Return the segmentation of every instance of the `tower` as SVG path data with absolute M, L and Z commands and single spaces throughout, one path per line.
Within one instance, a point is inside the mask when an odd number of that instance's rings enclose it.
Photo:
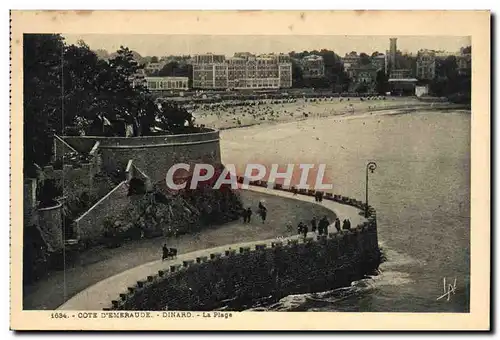
M 390 62 L 389 73 L 393 70 L 397 68 L 396 63 L 397 44 L 397 38 L 390 38 L 390 52 L 389 50 L 390 56 Z

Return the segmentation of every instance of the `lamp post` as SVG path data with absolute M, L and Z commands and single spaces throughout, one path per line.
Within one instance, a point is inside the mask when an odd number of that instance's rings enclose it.
M 367 219 L 368 215 L 368 211 L 369 207 L 368 200 L 368 182 L 369 176 L 368 178 L 369 169 L 372 174 L 377 167 L 377 163 L 371 161 L 367 163 L 366 170 L 366 188 L 365 192 L 366 198 L 365 203 L 366 201 L 365 212 L 365 216 Z

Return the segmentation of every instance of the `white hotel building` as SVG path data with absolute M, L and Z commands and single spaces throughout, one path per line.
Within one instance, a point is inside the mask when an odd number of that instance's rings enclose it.
M 235 56 L 227 59 L 221 55 L 198 55 L 193 58 L 193 88 L 208 89 L 252 89 L 289 88 L 292 84 L 292 65 L 288 56 L 282 55 L 265 55 L 255 56 L 248 53 L 237 53 Z

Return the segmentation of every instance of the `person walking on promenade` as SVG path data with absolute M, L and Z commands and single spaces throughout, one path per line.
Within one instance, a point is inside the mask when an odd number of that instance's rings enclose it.
M 317 221 L 315 216 L 314 216 L 311 221 L 311 230 L 312 232 L 316 232 L 317 230 Z
M 303 233 L 304 227 L 304 225 L 302 221 L 300 221 L 298 225 L 298 233 L 299 235 Z
M 351 229 L 351 222 L 348 218 L 346 221 L 347 221 L 347 225 L 348 229 Z
M 162 248 L 162 261 L 168 258 L 169 252 L 169 250 L 166 244 L 164 244 Z
M 262 223 L 265 223 L 266 218 L 267 214 L 267 209 L 263 204 L 261 200 L 259 203 L 259 213 L 262 219 Z
M 320 220 L 319 225 L 320 233 L 320 235 L 324 234 L 326 235 L 328 231 L 328 228 L 329 222 L 326 215 Z
M 335 221 L 335 227 L 337 231 L 337 232 L 341 232 L 340 222 L 339 218 L 336 218 Z
M 260 215 L 262 220 L 263 225 L 264 224 L 266 219 L 267 213 L 267 209 L 263 208 L 265 209 L 261 209 L 260 211 Z
M 308 229 L 307 225 L 304 225 L 303 228 L 303 232 L 304 242 L 306 237 L 307 237 Z
M 252 211 L 250 207 L 248 207 L 246 211 L 246 219 L 247 223 L 250 223 L 251 219 Z
M 247 223 L 248 217 L 247 209 L 243 209 L 242 214 L 241 212 L 241 216 L 243 217 L 243 223 Z
M 344 219 L 343 222 L 342 229 L 344 230 L 348 230 L 349 228 L 348 224 L 347 219 Z

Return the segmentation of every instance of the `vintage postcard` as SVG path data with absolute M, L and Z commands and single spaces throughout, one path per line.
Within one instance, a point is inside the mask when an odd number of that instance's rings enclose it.
M 483 11 L 11 11 L 11 329 L 20 330 L 490 330 L 490 12 Z

